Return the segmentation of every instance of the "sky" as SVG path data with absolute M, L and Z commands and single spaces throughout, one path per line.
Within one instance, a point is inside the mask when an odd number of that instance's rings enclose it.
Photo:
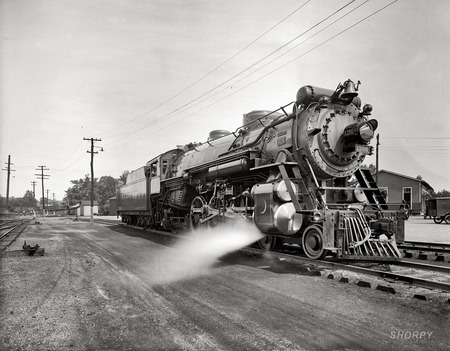
M 41 182 L 36 175 L 42 165 L 49 176 L 44 185 L 51 199 L 62 200 L 71 182 L 90 174 L 90 143 L 83 138 L 102 139 L 95 143 L 94 165 L 95 177 L 108 176 L 119 177 L 124 171 L 137 169 L 162 152 L 193 141 L 205 142 L 211 130 L 222 129 L 233 131 L 242 125 L 242 115 L 253 110 L 274 110 L 293 101 L 299 88 L 309 85 L 332 89 L 345 80 L 361 81 L 359 95 L 363 102 L 373 105 L 372 117 L 379 121 L 379 168 L 414 177 L 420 175 L 437 191 L 450 188 L 450 128 L 448 106 L 450 95 L 450 0 L 386 0 L 280 0 L 164 0 L 0 0 L 0 194 L 6 196 L 8 154 L 11 158 L 10 196 L 21 197 L 37 182 L 36 197 L 41 197 Z M 375 163 L 375 156 L 369 156 L 364 163 Z

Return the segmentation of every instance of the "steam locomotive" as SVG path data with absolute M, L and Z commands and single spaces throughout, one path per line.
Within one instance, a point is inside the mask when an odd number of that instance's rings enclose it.
M 377 120 L 371 118 L 372 106 L 368 104 L 362 106 L 358 93 L 360 83 L 348 80 L 331 90 L 308 85 L 298 89 L 295 101 L 272 111 L 253 111 L 243 115 L 243 125 L 232 132 L 221 130 L 211 131 L 206 142 L 183 145 L 152 158 L 145 166 L 129 173 L 126 184 L 117 193 L 118 214 L 124 223 L 165 230 L 196 230 L 203 227 L 212 228 L 225 221 L 250 220 L 265 236 L 258 244 L 265 249 L 273 249 L 285 243 L 301 245 L 306 255 L 313 259 L 321 259 L 330 253 L 341 259 L 399 260 L 401 256 L 395 241 L 404 237 L 404 219 L 399 211 L 389 209 L 369 170 L 360 168 L 366 156 L 372 154 L 374 148 L 370 144 L 378 125 Z

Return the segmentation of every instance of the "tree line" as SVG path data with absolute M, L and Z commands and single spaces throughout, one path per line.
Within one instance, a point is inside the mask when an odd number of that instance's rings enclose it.
M 124 171 L 120 177 L 116 178 L 109 176 L 103 176 L 99 178 L 94 178 L 94 201 L 97 201 L 99 206 L 99 214 L 108 214 L 109 210 L 108 204 L 108 200 L 116 195 L 116 189 L 120 186 L 126 184 L 126 179 L 129 171 Z M 69 207 L 77 204 L 83 201 L 90 200 L 91 192 L 91 179 L 89 175 L 85 175 L 85 177 L 77 180 L 71 180 L 72 186 L 67 189 L 64 201 Z
M 27 190 L 24 196 L 20 198 L 12 197 L 9 198 L 9 208 L 12 209 L 20 209 L 21 211 L 27 209 L 33 209 L 37 207 L 38 203 L 38 202 L 34 196 L 33 192 L 31 190 Z M 6 197 L 0 197 L 0 208 L 5 208 L 6 206 Z
M 125 171 L 117 178 L 110 176 L 103 176 L 99 178 L 94 178 L 94 201 L 97 201 L 99 205 L 99 214 L 105 214 L 109 211 L 108 200 L 116 195 L 116 191 L 117 187 L 124 185 L 129 171 Z M 89 175 L 85 175 L 84 178 L 69 181 L 72 185 L 65 191 L 66 195 L 62 201 L 58 201 L 58 208 L 66 208 L 77 204 L 83 201 L 90 200 L 91 190 L 91 180 Z M 42 206 L 42 202 L 45 201 L 47 207 L 47 199 L 42 199 L 38 202 L 32 191 L 27 190 L 24 196 L 20 198 L 12 197 L 9 198 L 9 210 L 18 210 L 23 211 L 32 209 L 36 209 Z M 6 198 L 1 196 L 0 197 L 0 208 L 6 208 Z M 51 207 L 57 207 L 54 203 Z
M 117 179 L 111 176 L 104 176 L 94 179 L 94 200 L 98 202 L 99 206 L 99 214 L 107 214 L 109 211 L 108 200 L 116 195 L 116 191 L 117 187 L 124 185 L 129 171 L 125 170 Z M 90 176 L 85 174 L 84 178 L 70 181 L 72 185 L 65 191 L 66 195 L 63 200 L 65 206 L 72 206 L 84 201 L 90 200 L 91 184 Z M 38 208 L 38 202 L 34 196 L 32 191 L 28 190 L 22 198 L 11 197 L 9 200 L 9 205 L 10 209 L 21 209 Z M 431 195 L 435 197 L 450 197 L 450 191 L 444 189 L 437 192 L 433 192 Z M 6 197 L 0 197 L 0 208 L 6 208 Z M 43 199 L 40 199 L 40 203 L 42 204 Z

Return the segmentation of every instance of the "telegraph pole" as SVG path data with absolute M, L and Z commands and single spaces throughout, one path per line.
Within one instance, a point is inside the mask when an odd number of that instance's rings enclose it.
M 31 184 L 33 187 L 33 199 L 35 199 L 35 188 L 37 184 L 37 182 L 36 181 L 32 181 Z M 33 201 L 33 212 L 35 211 L 36 207 L 35 208 L 35 204 Z
M 379 144 L 380 146 L 379 139 L 379 134 L 377 134 L 376 153 L 376 176 L 375 180 L 378 185 L 378 180 L 379 162 Z
M 51 190 L 47 189 L 46 191 L 47 193 L 47 207 L 49 207 L 49 191 Z
M 94 142 L 101 141 L 101 139 L 91 138 L 83 138 L 83 140 L 90 141 L 91 143 L 91 148 L 89 152 L 89 150 L 86 152 L 91 154 L 91 160 L 90 164 L 91 172 L 91 194 L 90 198 L 91 202 L 90 221 L 91 226 L 93 223 L 93 219 L 94 199 L 94 169 L 93 165 L 94 159 L 94 154 L 98 154 L 99 153 L 94 151 Z M 101 148 L 101 151 L 103 151 L 103 148 Z
M 34 174 L 39 177 L 37 178 L 42 180 L 42 199 L 43 213 L 45 216 L 45 204 L 44 185 L 44 180 L 47 180 L 49 176 L 50 175 L 44 174 L 44 170 L 50 170 L 45 166 L 38 166 L 37 171 L 41 170 L 41 174 Z
M 7 166 L 7 168 L 2 170 L 8 171 L 7 172 L 7 187 L 6 204 L 6 210 L 9 211 L 9 196 L 10 178 L 10 173 L 16 170 L 12 170 L 10 165 L 14 165 L 10 162 L 10 155 L 8 155 L 8 160 L 7 164 L 6 162 L 4 163 L 8 165 Z
M 33 187 L 33 197 L 35 197 L 35 188 L 37 184 L 37 182 L 36 181 L 32 181 L 31 184 Z

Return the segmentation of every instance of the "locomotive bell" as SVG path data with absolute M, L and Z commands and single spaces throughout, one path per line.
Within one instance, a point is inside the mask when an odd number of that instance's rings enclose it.
M 357 98 L 358 94 L 356 91 L 355 85 L 353 81 L 349 80 L 347 80 L 344 84 L 345 89 L 343 93 L 341 94 L 341 98 L 346 100 L 348 101 L 352 101 L 356 96 Z

